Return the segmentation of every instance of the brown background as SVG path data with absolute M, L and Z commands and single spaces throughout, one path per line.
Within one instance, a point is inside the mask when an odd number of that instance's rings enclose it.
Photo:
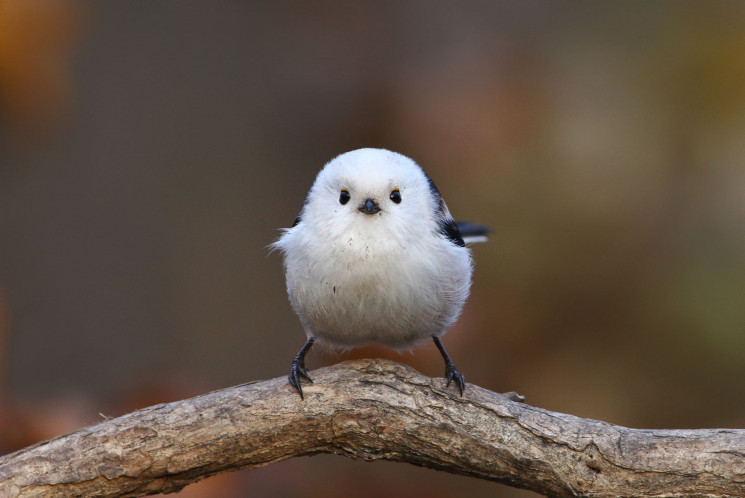
M 415 158 L 437 182 L 456 218 L 484 222 L 496 230 L 491 242 L 474 247 L 475 283 L 463 316 L 443 341 L 468 381 L 493 390 L 523 392 L 534 405 L 627 426 L 667 428 L 745 427 L 745 7 L 739 2 L 384 2 L 149 2 L 0 2 L 0 453 L 143 406 L 248 381 L 285 375 L 305 335 L 287 303 L 279 255 L 267 256 L 266 246 L 293 220 L 318 169 L 336 154 L 363 146 L 387 147 Z M 183 496 L 467 496 L 534 496 L 498 485 L 397 464 L 351 462 L 340 457 L 316 456 L 208 480 L 185 490 Z M 371 347 L 335 357 L 314 350 L 307 359 L 311 368 L 357 356 L 383 356 L 408 363 L 429 375 L 442 375 L 442 361 L 429 343 L 408 355 Z

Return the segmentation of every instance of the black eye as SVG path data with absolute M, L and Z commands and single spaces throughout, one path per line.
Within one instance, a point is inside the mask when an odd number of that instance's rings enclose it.
M 390 199 L 395 203 L 397 204 L 401 203 L 402 199 L 401 193 L 400 192 L 398 188 L 394 188 L 396 189 L 393 189 L 390 195 Z
M 340 204 L 344 205 L 347 204 L 351 197 L 347 189 L 342 189 L 340 193 L 339 200 Z

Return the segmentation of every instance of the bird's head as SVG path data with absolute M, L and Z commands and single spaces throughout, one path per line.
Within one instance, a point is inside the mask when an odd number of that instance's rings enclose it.
M 424 172 L 415 162 L 403 155 L 386 150 L 365 148 L 342 154 L 331 161 L 322 169 L 308 195 L 302 214 L 303 222 L 326 228 L 330 235 L 346 233 L 352 230 L 366 230 L 400 232 L 411 234 L 436 227 L 436 218 L 443 210 L 444 205 L 436 188 Z

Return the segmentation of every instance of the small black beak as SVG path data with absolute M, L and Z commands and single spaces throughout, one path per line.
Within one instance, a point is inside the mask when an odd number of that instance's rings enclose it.
M 371 198 L 366 198 L 363 202 L 359 207 L 358 210 L 363 213 L 368 215 L 372 215 L 378 213 L 381 209 L 379 205 L 375 200 Z

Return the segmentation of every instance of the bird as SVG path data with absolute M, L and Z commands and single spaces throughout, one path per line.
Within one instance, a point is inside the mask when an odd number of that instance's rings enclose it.
M 363 148 L 341 154 L 330 161 L 321 169 L 309 191 L 299 214 L 290 228 L 281 229 L 281 236 L 269 247 L 282 253 L 289 300 L 305 331 L 307 340 L 292 361 L 288 381 L 304 400 L 302 381 L 313 382 L 305 366 L 305 356 L 315 343 L 336 350 L 347 350 L 373 342 L 398 350 L 405 350 L 431 338 L 444 359 L 447 388 L 453 381 L 462 397 L 466 378 L 455 366 L 440 339 L 459 316 L 470 291 L 473 268 L 472 256 L 466 244 L 484 241 L 490 230 L 483 225 L 455 221 L 434 182 L 416 162 L 404 155 L 384 149 Z

